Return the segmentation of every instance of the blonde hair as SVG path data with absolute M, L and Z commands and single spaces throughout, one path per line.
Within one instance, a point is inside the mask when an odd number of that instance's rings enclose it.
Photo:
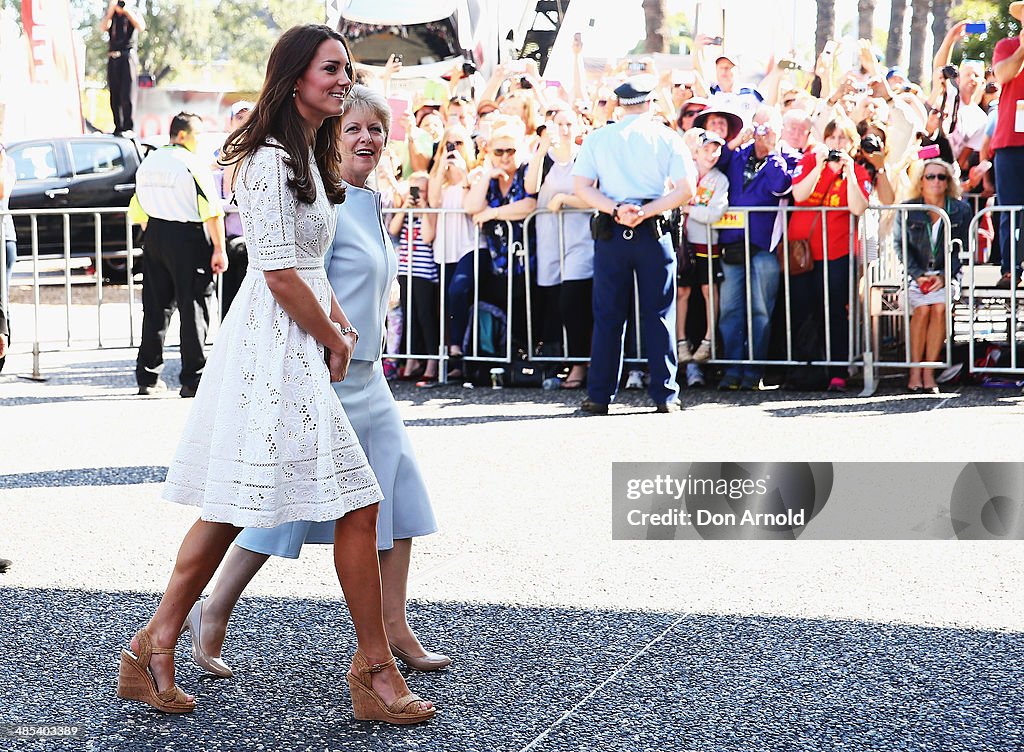
M 959 169 L 939 158 L 934 158 L 925 160 L 917 160 L 912 163 L 909 170 L 909 185 L 905 200 L 915 200 L 920 199 L 922 194 L 921 187 L 926 168 L 930 165 L 941 166 L 949 177 L 946 186 L 946 196 L 955 199 L 960 199 L 962 195 L 962 190 L 959 177 Z
M 847 137 L 851 143 L 848 151 L 852 155 L 859 149 L 861 137 L 857 130 L 856 125 L 849 119 L 845 117 L 837 117 L 826 124 L 823 133 L 823 140 L 827 139 L 837 131 L 838 131 Z
M 339 121 L 343 120 L 350 111 L 357 110 L 370 113 L 379 119 L 384 128 L 385 140 L 390 130 L 392 117 L 391 110 L 386 98 L 380 92 L 365 86 L 356 84 L 352 86 L 348 95 L 343 102 L 341 115 Z

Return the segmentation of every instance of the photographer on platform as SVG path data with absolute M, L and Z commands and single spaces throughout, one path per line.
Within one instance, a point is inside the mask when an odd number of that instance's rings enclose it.
M 137 93 L 138 71 L 135 32 L 144 32 L 146 27 L 141 15 L 127 5 L 125 0 L 111 0 L 104 16 L 99 25 L 100 32 L 108 33 L 108 47 L 107 76 L 111 110 L 114 123 L 114 136 L 132 132 L 134 128 L 133 115 Z

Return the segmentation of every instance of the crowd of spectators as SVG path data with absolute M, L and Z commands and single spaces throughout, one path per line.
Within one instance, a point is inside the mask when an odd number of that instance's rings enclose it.
M 739 81 L 736 57 L 702 34 L 696 37 L 687 67 L 658 70 L 653 59 L 633 57 L 609 64 L 602 77 L 589 77 L 584 73 L 582 40 L 576 36 L 572 81 L 542 80 L 532 60 L 497 66 L 489 80 L 470 85 L 461 68 L 452 69 L 444 97 L 439 82 L 431 82 L 398 121 L 405 138 L 394 138 L 377 177 L 386 207 L 398 210 L 390 223 L 405 272 L 395 313 L 404 321 L 403 338 L 393 352 L 452 356 L 453 377 L 462 371 L 461 354 L 474 345 L 470 322 L 487 311 L 512 312 L 507 324 L 515 352 L 570 359 L 562 386 L 575 389 L 585 383 L 592 322 L 593 243 L 585 212 L 586 204 L 573 192 L 573 164 L 582 142 L 594 131 L 621 118 L 613 90 L 625 80 L 639 80 L 655 91 L 649 116 L 682 133 L 699 172 L 696 193 L 679 213 L 676 330 L 680 381 L 703 386 L 709 359 L 728 361 L 718 384 L 720 389 L 757 389 L 764 385 L 764 362 L 779 360 L 833 362 L 818 387 L 845 390 L 852 341 L 849 304 L 857 299 L 861 260 L 893 247 L 907 274 L 912 360 L 937 361 L 945 340 L 946 286 L 955 299 L 961 262 L 955 249 L 946 265 L 947 252 L 937 215 L 926 210 L 869 213 L 869 207 L 905 202 L 940 207 L 951 219 L 952 237 L 964 242 L 972 214 L 995 198 L 999 147 L 1016 146 L 1019 130 L 997 118 L 1001 87 L 1016 86 L 1021 66 L 1001 62 L 1019 54 L 1017 37 L 998 43 L 994 68 L 965 58 L 956 69 L 950 65 L 957 43 L 966 36 L 966 23 L 956 23 L 940 43 L 929 82 L 913 82 L 901 68 L 884 68 L 868 41 L 855 42 L 856 64 L 846 71 L 838 64 L 843 43 L 829 42 L 810 71 L 787 59 L 773 60 L 758 82 Z M 1010 287 L 1019 277 L 1020 267 L 1011 268 L 1008 235 L 988 226 L 987 261 L 1002 264 L 999 286 Z M 396 373 L 426 386 L 437 382 L 436 362 L 408 359 Z M 907 385 L 914 391 L 937 388 L 931 368 L 915 368 Z M 380 77 L 366 82 L 390 93 L 402 64 L 393 58 Z M 455 211 L 441 214 L 408 212 L 423 207 Z

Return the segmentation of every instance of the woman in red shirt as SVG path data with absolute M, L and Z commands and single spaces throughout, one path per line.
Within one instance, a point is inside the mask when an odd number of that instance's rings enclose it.
M 814 265 L 812 272 L 790 278 L 792 332 L 798 332 L 807 320 L 823 331 L 826 285 L 828 290 L 828 325 L 830 352 L 807 353 L 810 359 L 819 359 L 827 354 L 828 360 L 841 362 L 849 359 L 850 252 L 856 232 L 856 220 L 867 208 L 872 184 L 869 173 L 854 161 L 860 139 L 853 122 L 833 119 L 824 129 L 824 142 L 809 149 L 796 167 L 792 192 L 796 207 L 848 207 L 849 211 L 795 212 L 791 215 L 788 232 L 790 240 L 809 239 Z M 843 366 L 830 367 L 829 391 L 845 391 L 847 368 Z M 794 342 L 794 358 L 802 348 L 810 349 L 808 342 Z

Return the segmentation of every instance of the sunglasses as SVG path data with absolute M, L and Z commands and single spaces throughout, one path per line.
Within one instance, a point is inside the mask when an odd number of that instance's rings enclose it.
M 456 141 L 452 141 L 446 142 L 446 148 L 458 148 L 463 146 L 465 142 L 461 140 Z
M 702 111 L 700 110 L 683 110 L 681 117 L 683 118 L 694 117 Z
M 693 89 L 692 85 L 680 83 L 674 83 L 673 86 L 675 88 L 681 88 L 691 90 Z
M 786 107 L 790 107 L 794 104 L 796 100 L 794 99 L 788 99 L 783 102 L 783 106 Z
M 937 180 L 943 182 L 948 182 L 949 178 L 948 174 L 942 173 L 931 173 L 923 176 L 923 180 Z
M 515 154 L 517 150 L 513 147 L 514 148 L 496 148 L 492 150 L 493 154 L 498 157 L 511 156 Z
M 600 107 L 604 107 L 608 105 L 608 100 L 606 99 L 601 99 L 597 101 L 597 105 Z

